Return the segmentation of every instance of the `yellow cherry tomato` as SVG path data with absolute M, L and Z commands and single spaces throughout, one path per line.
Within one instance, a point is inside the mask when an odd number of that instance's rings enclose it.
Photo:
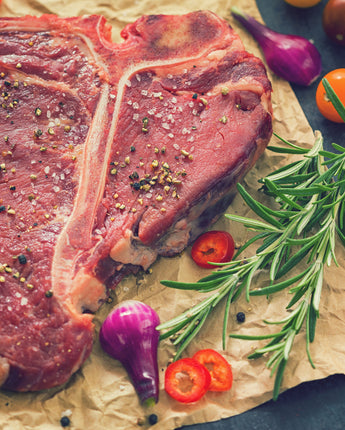
M 293 6 L 301 8 L 308 8 L 316 5 L 322 1 L 320 0 L 285 0 L 285 2 Z

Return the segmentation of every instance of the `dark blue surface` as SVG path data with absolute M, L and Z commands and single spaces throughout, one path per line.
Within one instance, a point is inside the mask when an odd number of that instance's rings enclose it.
M 323 380 L 308 382 L 282 393 L 276 402 L 270 401 L 243 414 L 216 422 L 182 427 L 185 430 L 319 430 L 345 430 L 345 375 L 333 375 Z M 313 40 L 322 55 L 323 67 L 322 73 L 319 79 L 309 87 L 305 88 L 293 85 L 293 88 L 311 126 L 315 130 L 320 130 L 323 134 L 326 147 L 330 147 L 331 141 L 345 146 L 345 124 L 336 124 L 324 119 L 318 111 L 315 102 L 315 92 L 319 81 L 328 72 L 336 68 L 345 68 L 345 48 L 334 44 L 327 38 L 322 29 L 322 12 L 327 0 L 323 1 L 318 5 L 308 9 L 299 9 L 288 5 L 282 0 L 257 0 L 257 5 L 266 24 L 271 28 L 282 33 L 299 35 Z

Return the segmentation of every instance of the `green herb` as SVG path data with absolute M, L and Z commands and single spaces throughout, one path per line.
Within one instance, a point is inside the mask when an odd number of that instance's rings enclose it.
M 178 348 L 174 359 L 178 359 L 183 351 L 201 329 L 208 316 L 221 300 L 226 300 L 223 324 L 223 345 L 224 349 L 227 336 L 226 330 L 228 322 L 231 304 L 244 290 L 247 300 L 254 295 L 270 295 L 285 289 L 291 294 L 291 299 L 286 307 L 287 316 L 278 321 L 264 321 L 267 323 L 281 326 L 281 330 L 273 334 L 253 336 L 231 334 L 229 337 L 252 340 L 269 340 L 265 346 L 254 351 L 248 358 L 256 358 L 268 353 L 267 366 L 275 376 L 273 398 L 277 400 L 286 364 L 296 336 L 305 323 L 306 329 L 306 350 L 309 361 L 314 368 L 309 349 L 310 343 L 314 340 L 322 289 L 324 265 L 338 264 L 335 255 L 335 243 L 337 234 L 345 246 L 345 148 L 333 143 L 334 152 L 324 151 L 322 135 L 316 131 L 314 146 L 309 150 L 291 143 L 276 135 L 286 147 L 269 147 L 273 152 L 300 155 L 302 158 L 277 170 L 261 180 L 263 191 L 274 199 L 278 208 L 272 209 L 253 199 L 239 183 L 238 190 L 245 202 L 262 220 L 253 219 L 234 215 L 224 215 L 230 220 L 238 222 L 257 233 L 237 252 L 234 260 L 229 263 L 224 263 L 224 268 L 216 271 L 194 283 L 162 281 L 162 284 L 169 287 L 208 293 L 206 298 L 180 315 L 156 327 L 162 332 L 161 339 L 171 337 Z M 260 289 L 255 288 L 255 275 L 262 270 L 269 271 L 270 284 Z M 249 258 L 239 258 L 243 251 L 254 243 L 258 243 L 256 253 Z M 326 81 L 326 91 L 330 99 L 336 100 L 337 96 Z M 303 260 L 303 270 L 293 276 L 289 273 Z M 341 114 L 345 119 L 345 107 L 337 103 Z

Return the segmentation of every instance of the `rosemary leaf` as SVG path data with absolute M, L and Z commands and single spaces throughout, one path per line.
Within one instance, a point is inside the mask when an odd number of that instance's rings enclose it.
M 282 332 L 277 332 L 279 333 L 273 333 L 265 335 L 246 335 L 233 333 L 229 335 L 230 338 L 248 340 L 264 340 L 273 338 L 282 337 Z
M 323 282 L 323 267 L 319 262 L 319 269 L 317 273 L 315 288 L 314 294 L 313 297 L 313 301 L 312 303 L 314 308 L 317 313 L 319 309 L 320 298 L 321 300 L 321 294 Z
M 201 329 L 207 318 L 210 312 L 210 308 L 209 307 L 206 311 L 201 314 L 201 319 L 199 319 L 198 324 L 194 325 L 194 329 L 189 336 L 185 338 L 183 343 L 181 344 L 176 353 L 174 357 L 174 361 L 178 360 L 180 357 L 182 353 L 188 345 L 193 339 Z
M 237 188 L 243 199 L 250 208 L 265 221 L 274 226 L 278 229 L 282 229 L 283 225 L 272 216 L 271 217 L 271 213 L 275 213 L 273 211 L 267 208 L 263 205 L 251 197 L 249 193 L 245 190 L 241 184 L 237 184 Z
M 309 362 L 312 368 L 315 369 L 315 365 L 311 356 L 310 351 L 310 344 L 314 339 L 314 334 L 315 332 L 311 334 L 311 317 L 312 307 L 308 306 L 306 322 L 306 349 Z M 314 328 L 315 330 L 316 322 L 316 316 L 313 317 L 315 318 Z M 311 336 L 312 334 L 313 334 L 312 338 Z
M 269 174 L 266 178 L 272 182 L 280 179 L 287 176 L 292 176 L 290 175 L 295 174 L 300 171 L 301 167 L 304 165 L 304 161 L 298 161 L 296 162 L 289 164 L 291 165 L 284 166 L 279 169 L 278 169 L 273 173 Z
M 275 381 L 274 385 L 273 394 L 273 400 L 277 400 L 279 396 L 280 388 L 283 377 L 283 376 L 287 362 L 287 359 L 282 358 L 276 371 Z
M 236 259 L 237 259 L 240 254 L 247 248 L 255 242 L 268 236 L 268 237 L 272 237 L 271 236 L 270 232 L 262 232 L 264 233 L 260 233 L 257 235 L 248 240 L 244 245 L 240 247 L 236 253 L 233 258 Z M 279 235 L 275 236 L 278 237 L 278 236 Z M 258 251 L 259 253 L 259 248 Z
M 302 283 L 298 285 L 298 289 L 296 289 L 296 291 L 293 297 L 288 304 L 287 303 L 286 309 L 289 309 L 297 303 L 305 294 L 308 289 L 308 283 L 304 283 L 303 285 Z M 290 290 L 289 292 L 291 293 L 292 291 Z
M 318 317 L 318 313 L 313 306 L 309 306 L 308 311 L 308 317 L 306 322 L 307 326 L 307 333 L 309 342 L 313 342 L 315 337 L 315 332 L 317 319 Z
M 308 149 L 302 148 L 299 146 L 285 139 L 277 134 L 278 133 L 273 132 L 273 135 L 279 139 L 282 142 L 289 147 L 293 148 L 296 152 L 294 153 L 299 154 L 306 154 L 308 151 Z M 289 148 L 285 148 L 285 150 L 287 149 Z M 268 148 L 270 148 L 269 146 Z
M 206 292 L 211 291 L 218 288 L 219 284 L 215 281 L 203 282 L 187 283 L 175 281 L 163 280 L 161 282 L 162 285 L 172 288 L 184 290 L 196 290 Z
M 276 276 L 277 280 L 278 279 L 283 276 L 287 273 L 303 259 L 308 253 L 314 244 L 317 240 L 318 239 L 313 238 L 308 242 L 293 255 L 280 269 Z
M 267 248 L 272 249 L 272 245 L 274 248 L 274 243 L 279 243 L 279 239 L 281 235 L 280 232 L 279 233 L 269 234 L 265 239 L 262 244 L 257 250 L 257 254 L 260 254 L 264 252 Z
M 255 219 L 251 219 L 246 217 L 239 216 L 232 214 L 226 214 L 225 217 L 231 220 L 235 221 L 240 222 L 246 227 L 250 229 L 259 230 L 264 230 L 279 231 L 279 226 L 278 228 L 268 224 L 262 222 Z
M 289 153 L 291 154 L 295 154 L 300 153 L 298 154 L 303 154 L 307 151 L 300 150 L 302 151 L 300 151 L 296 149 L 290 148 L 284 148 L 273 146 L 268 146 L 267 148 L 273 152 L 279 153 L 283 153 L 285 154 Z
M 345 108 L 344 106 L 338 97 L 329 83 L 326 78 L 322 78 L 322 83 L 325 89 L 327 95 L 336 110 L 344 122 L 345 122 Z
M 200 312 L 201 312 L 206 308 L 207 308 L 212 301 L 214 296 L 210 296 L 202 301 L 197 305 L 184 312 L 183 313 L 167 322 L 163 323 L 162 323 L 155 328 L 160 331 L 163 330 L 170 328 L 174 326 L 179 326 L 182 321 L 184 321 L 189 322 L 190 318 L 191 317 L 196 315 Z
M 226 303 L 223 320 L 222 343 L 223 349 L 227 348 L 226 347 L 226 336 L 228 321 L 229 321 L 230 307 L 231 305 L 234 292 L 234 290 L 232 290 L 229 294 L 227 298 Z
M 340 152 L 345 153 L 345 147 L 342 146 L 335 143 L 332 143 L 332 147 L 336 150 Z
M 292 209 L 297 209 L 295 210 L 304 211 L 304 207 L 293 200 L 288 196 L 283 194 L 284 193 L 279 192 L 279 188 L 272 181 L 267 178 L 265 178 L 264 182 L 270 192 L 271 195 L 278 197 L 284 202 L 288 204 Z
M 342 242 L 345 247 L 345 235 L 342 231 L 338 226 L 336 226 L 336 230 L 340 239 Z
M 193 318 L 193 316 L 191 316 L 191 317 L 181 321 L 180 323 L 175 325 L 169 330 L 163 333 L 160 333 L 160 340 L 162 340 L 170 337 L 176 334 L 176 332 L 177 332 L 186 326 Z
M 284 347 L 284 345 L 279 343 L 280 344 L 275 344 L 261 348 L 259 348 L 255 350 L 255 354 L 263 355 L 263 354 L 274 351 L 278 350 L 282 350 Z M 253 358 L 251 354 L 248 358 Z
M 269 286 L 258 289 L 251 290 L 250 292 L 250 296 L 256 296 L 267 295 L 275 293 L 284 289 L 288 287 L 299 280 L 308 272 L 308 267 L 307 269 L 300 273 L 286 280 L 276 284 L 273 284 Z
M 295 330 L 291 330 L 288 335 L 286 340 L 284 344 L 283 354 L 284 356 L 284 360 L 287 361 L 289 357 L 290 351 L 292 347 L 293 342 L 296 334 L 296 331 Z

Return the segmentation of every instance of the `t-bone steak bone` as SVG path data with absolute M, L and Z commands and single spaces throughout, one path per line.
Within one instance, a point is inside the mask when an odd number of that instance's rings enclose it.
M 122 43 L 111 42 L 111 26 L 100 16 L 61 18 L 51 15 L 0 19 L 0 122 L 0 386 L 7 390 L 28 391 L 44 389 L 62 384 L 79 368 L 91 352 L 93 341 L 93 314 L 107 298 L 109 290 L 125 275 L 150 266 L 158 255 L 171 256 L 181 251 L 228 206 L 236 182 L 250 169 L 266 147 L 272 132 L 271 86 L 261 60 L 246 52 L 239 38 L 224 20 L 209 12 L 200 11 L 181 16 L 144 16 L 123 28 Z

